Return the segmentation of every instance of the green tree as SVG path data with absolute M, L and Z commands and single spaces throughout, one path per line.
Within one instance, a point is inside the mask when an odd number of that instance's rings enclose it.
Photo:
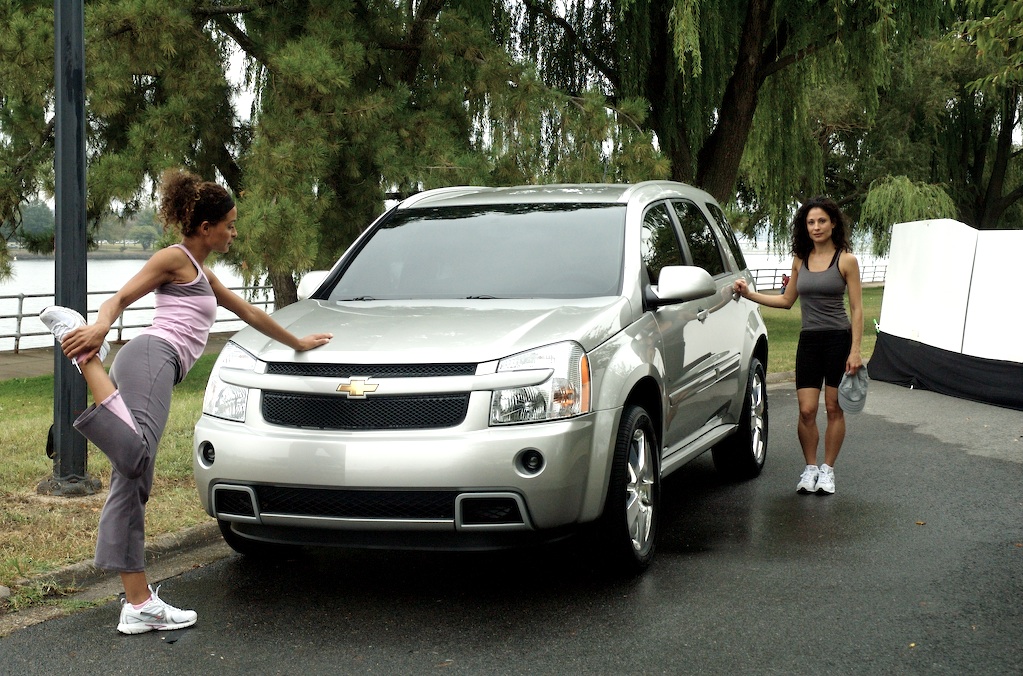
M 601 98 L 553 91 L 540 83 L 528 66 L 511 58 L 504 46 L 509 22 L 499 5 L 481 0 L 365 3 L 296 1 L 267 4 L 240 14 L 214 16 L 215 25 L 244 50 L 257 96 L 251 145 L 240 163 L 246 177 L 240 219 L 243 234 L 235 255 L 244 258 L 249 276 L 267 275 L 278 299 L 286 303 L 295 297 L 296 271 L 327 266 L 383 208 L 385 198 L 403 196 L 426 188 L 465 183 L 518 183 L 542 180 L 595 180 L 663 174 L 666 168 L 651 144 L 652 136 L 637 125 L 618 125 L 622 111 L 608 109 Z
M 820 83 L 838 74 L 867 94 L 886 82 L 892 54 L 909 43 L 909 37 L 933 28 L 944 3 L 928 0 L 894 4 L 883 2 L 779 0 L 525 0 L 519 24 L 524 53 L 538 62 L 547 83 L 570 92 L 597 83 L 611 103 L 632 96 L 649 102 L 648 124 L 671 165 L 671 177 L 703 187 L 723 201 L 733 201 L 737 185 L 749 209 L 760 209 L 766 218 L 754 221 L 782 226 L 794 200 L 824 189 L 823 157 L 815 133 L 817 100 L 811 97 Z M 861 99 L 860 114 L 869 118 L 877 109 L 876 95 Z
M 138 242 L 144 251 L 148 251 L 151 246 L 160 238 L 160 233 L 158 229 L 150 225 L 136 225 L 129 230 L 128 235 L 128 239 Z
M 46 203 L 36 200 L 23 205 L 20 210 L 22 241 L 27 249 L 34 252 L 49 252 L 53 250 L 53 246 L 55 226 L 55 218 L 54 213 Z
M 144 192 L 166 166 L 183 165 L 208 178 L 220 177 L 239 197 L 241 238 L 230 258 L 251 278 L 268 276 L 282 305 L 294 298 L 297 275 L 314 266 L 328 265 L 383 208 L 385 199 L 448 184 L 567 179 L 576 180 L 655 175 L 659 160 L 650 135 L 636 122 L 624 128 L 599 98 L 550 91 L 525 66 L 509 56 L 503 41 L 510 23 L 499 4 L 481 0 L 405 0 L 382 3 L 318 0 L 255 0 L 241 6 L 191 1 L 117 0 L 86 5 L 86 79 L 89 114 L 89 216 L 94 228 L 111 202 L 132 210 L 152 197 Z M 38 102 L 52 100 L 52 4 L 28 1 L 0 3 L 0 88 L 7 102 L 25 101 L 22 126 L 12 115 L 0 119 L 0 138 L 11 138 L 5 153 L 39 161 L 0 182 L 16 197 L 52 186 L 52 131 Z M 249 116 L 235 114 L 225 70 L 230 53 L 240 49 L 246 57 L 248 82 L 257 96 Z M 640 121 L 640 109 L 628 112 Z
M 862 115 L 864 92 L 838 79 L 825 83 L 814 96 L 825 104 L 815 110 L 829 193 L 845 196 L 845 206 L 872 239 L 878 253 L 886 252 L 892 223 L 924 218 L 951 217 L 981 229 L 1023 226 L 1023 154 L 1013 139 L 1014 130 L 1020 130 L 1023 100 L 1019 86 L 980 86 L 993 63 L 978 58 L 972 50 L 962 48 L 961 16 L 951 13 L 945 18 L 949 28 L 934 36 L 915 40 L 902 59 L 893 59 L 890 81 L 878 91 L 877 113 L 869 117 Z

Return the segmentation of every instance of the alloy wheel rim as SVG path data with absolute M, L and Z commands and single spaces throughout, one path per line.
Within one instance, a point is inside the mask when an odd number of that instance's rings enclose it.
M 751 451 L 753 457 L 759 465 L 763 462 L 766 451 L 766 394 L 764 381 L 761 373 L 758 369 L 753 375 L 751 385 L 750 425 Z
M 635 431 L 631 439 L 627 471 L 626 500 L 625 508 L 626 522 L 633 548 L 637 552 L 645 552 L 649 547 L 652 534 L 654 518 L 654 464 L 652 460 L 650 444 L 645 431 L 641 428 Z

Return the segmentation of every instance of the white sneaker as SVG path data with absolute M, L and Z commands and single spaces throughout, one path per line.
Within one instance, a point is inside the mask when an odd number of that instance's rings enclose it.
M 123 598 L 118 631 L 125 634 L 138 634 L 156 630 L 171 630 L 184 628 L 194 625 L 197 620 L 197 612 L 190 610 L 182 610 L 168 604 L 159 598 L 158 593 L 159 587 L 154 591 L 150 585 L 151 598 L 141 608 L 136 610 L 132 604 Z
M 822 495 L 835 493 L 835 477 L 833 468 L 826 464 L 821 464 L 815 489 L 817 493 Z
M 40 311 L 39 318 L 55 337 L 58 342 L 62 342 L 67 333 L 74 329 L 87 325 L 85 318 L 79 313 L 73 309 L 61 306 L 50 306 Z M 102 363 L 108 354 L 110 349 L 109 343 L 104 341 L 97 356 Z M 77 358 L 71 358 L 72 362 L 78 367 Z
M 797 486 L 797 492 L 801 494 L 808 494 L 813 493 L 816 489 L 819 471 L 817 466 L 813 465 L 807 465 L 803 471 Z

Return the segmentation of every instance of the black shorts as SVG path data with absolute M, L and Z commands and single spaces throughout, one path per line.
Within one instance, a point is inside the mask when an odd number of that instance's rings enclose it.
M 851 330 L 831 330 L 801 331 L 797 348 L 795 366 L 796 389 L 807 388 L 822 389 L 822 382 L 828 386 L 837 388 L 845 371 L 846 362 L 850 353 L 852 342 Z

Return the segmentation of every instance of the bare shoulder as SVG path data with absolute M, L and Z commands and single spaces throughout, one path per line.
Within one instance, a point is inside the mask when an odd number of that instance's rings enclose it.
M 168 246 L 154 253 L 147 263 L 148 266 L 168 277 L 170 282 L 185 283 L 195 279 L 195 267 L 188 255 L 181 248 L 174 246 Z
M 848 251 L 842 251 L 838 263 L 839 269 L 845 277 L 850 273 L 855 273 L 858 278 L 859 269 L 858 260 L 852 252 Z

